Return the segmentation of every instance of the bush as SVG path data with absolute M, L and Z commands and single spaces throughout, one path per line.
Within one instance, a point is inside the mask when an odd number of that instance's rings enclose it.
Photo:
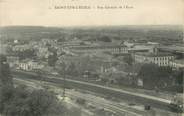
M 76 100 L 76 104 L 77 103 L 81 105 L 85 105 L 86 101 L 85 99 L 79 98 Z
M 106 42 L 112 42 L 112 40 L 107 36 L 103 36 L 99 38 L 99 41 Z

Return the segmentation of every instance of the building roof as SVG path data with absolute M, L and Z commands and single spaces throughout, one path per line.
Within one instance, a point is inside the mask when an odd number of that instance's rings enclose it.
M 134 47 L 129 50 L 148 50 L 153 48 L 155 46 L 149 45 L 135 45 Z
M 139 52 L 135 54 L 140 55 L 150 57 L 159 57 L 170 56 L 174 56 L 172 54 L 163 52 L 154 53 L 146 52 Z
M 100 49 L 110 48 L 114 48 L 127 47 L 124 45 L 111 45 L 99 46 L 100 45 L 92 46 L 88 46 L 84 45 L 86 46 L 73 46 L 70 48 L 79 49 L 95 49 L 99 48 Z
M 175 60 L 172 62 L 179 64 L 184 64 L 184 59 L 179 59 L 181 60 Z
M 164 49 L 169 51 L 173 51 L 177 52 L 184 53 L 184 46 L 176 46 L 172 45 L 174 46 L 164 46 L 160 47 L 160 49 Z

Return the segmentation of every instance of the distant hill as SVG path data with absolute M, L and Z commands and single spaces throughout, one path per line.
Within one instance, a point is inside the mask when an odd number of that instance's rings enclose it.
M 35 39 L 37 40 L 45 38 L 54 39 L 71 39 L 75 37 L 79 39 L 88 40 L 96 40 L 100 37 L 105 36 L 107 36 L 113 39 L 123 40 L 126 39 L 130 39 L 128 40 L 135 39 L 145 39 L 153 41 L 168 40 L 175 40 L 179 41 L 182 40 L 183 36 L 183 27 L 181 26 L 175 25 L 169 26 L 171 25 L 160 25 L 140 26 L 133 25 L 131 26 L 107 26 L 81 27 L 54 27 L 34 26 L 15 26 L 1 27 L 0 30 L 1 38 L 8 39 L 15 39 L 24 40 Z

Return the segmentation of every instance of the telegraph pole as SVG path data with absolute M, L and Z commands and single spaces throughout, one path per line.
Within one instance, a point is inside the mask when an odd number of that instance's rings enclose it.
M 65 97 L 65 91 L 66 87 L 65 89 L 66 84 L 65 86 L 66 80 L 66 73 L 65 75 L 66 71 L 65 72 L 66 68 L 64 61 L 63 63 L 63 68 L 64 66 L 63 73 L 63 79 L 64 77 L 63 84 L 63 100 Z

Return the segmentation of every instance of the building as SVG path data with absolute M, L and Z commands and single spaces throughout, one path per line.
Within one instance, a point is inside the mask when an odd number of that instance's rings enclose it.
M 19 63 L 18 66 L 19 64 L 19 69 L 20 69 L 28 71 L 32 70 L 41 69 L 45 66 L 44 65 L 37 62 L 35 61 L 30 60 L 32 61 L 26 60 L 24 61 Z
M 7 56 L 7 61 L 9 64 L 10 68 L 15 67 L 19 64 L 19 57 L 15 56 Z
M 134 47 L 135 43 L 131 42 L 133 43 L 131 43 L 127 41 L 123 42 L 124 45 L 130 48 Z
M 65 47 L 79 46 L 82 44 L 85 44 L 85 42 L 79 39 L 72 39 L 74 40 L 63 42 L 60 44 Z
M 184 55 L 184 46 L 178 45 L 173 45 L 171 46 L 161 46 L 157 49 L 159 49 L 159 51 L 173 53 L 177 53 L 183 55 Z
M 170 66 L 174 68 L 179 69 L 184 68 L 184 59 L 182 59 L 178 60 L 170 61 Z
M 142 52 L 143 53 L 138 52 L 140 53 L 135 53 L 134 57 L 135 61 L 135 62 L 144 63 L 153 63 L 158 65 L 159 66 L 170 66 L 170 61 L 173 61 L 174 60 L 174 56 L 172 54 L 164 53 L 156 53 Z
M 0 42 L 0 54 L 7 54 L 7 49 L 9 46 L 10 45 L 4 44 Z
M 116 46 L 112 47 L 112 52 L 111 50 L 112 54 L 127 54 L 128 52 L 128 48 L 124 45 L 119 45 L 121 46 Z
M 48 45 L 48 44 L 52 46 L 53 46 L 57 45 L 57 40 L 53 39 L 48 39 L 44 38 L 46 39 L 42 39 L 41 42 L 44 46 Z
M 119 54 L 128 53 L 128 48 L 124 45 L 111 45 L 101 46 L 97 45 L 99 46 L 75 46 L 69 47 L 69 49 L 75 52 L 78 52 L 76 51 L 81 52 L 109 52 L 113 54 Z
M 28 71 L 29 70 L 29 66 L 26 62 L 22 62 L 18 64 L 18 68 L 24 70 Z
M 25 45 L 17 45 L 12 48 L 12 49 L 15 53 L 17 51 L 18 52 L 22 52 L 29 49 L 34 49 L 32 47 L 27 44 L 23 44 Z
M 156 47 L 155 45 L 134 45 L 133 47 L 128 49 L 128 50 L 130 53 L 143 52 L 155 52 L 153 51 L 157 48 Z
M 146 43 L 149 45 L 158 45 L 156 46 L 161 45 L 157 42 L 152 42 L 150 41 Z

